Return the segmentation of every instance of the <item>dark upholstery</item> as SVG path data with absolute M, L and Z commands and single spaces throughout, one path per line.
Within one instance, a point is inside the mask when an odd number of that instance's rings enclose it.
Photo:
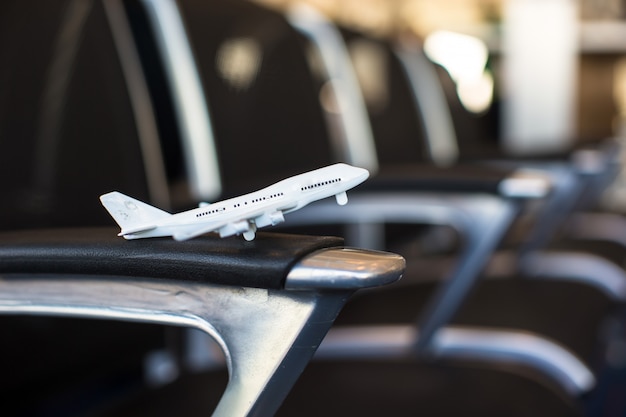
M 10 0 L 0 6 L 0 82 L 0 182 L 4 196 L 0 211 L 0 229 L 54 226 L 104 225 L 110 222 L 98 201 L 99 194 L 119 188 L 138 198 L 148 198 L 145 175 L 132 111 L 119 60 L 101 2 L 95 1 L 74 2 L 57 0 L 36 3 Z
M 397 417 L 422 416 L 456 416 L 463 415 L 533 417 L 540 416 L 549 417 L 582 416 L 583 407 L 576 401 L 559 395 L 549 387 L 538 382 L 532 372 L 527 374 L 513 367 L 490 368 L 480 364 L 447 362 L 421 362 L 400 359 L 396 360 L 356 360 L 339 363 L 332 361 L 320 361 L 307 368 L 276 416 L 356 416 L 369 417 L 385 415 Z
M 112 221 L 97 199 L 100 194 L 119 188 L 138 198 L 149 200 L 146 177 L 129 96 L 102 2 L 89 0 L 79 1 L 64 0 L 36 1 L 7 0 L 0 2 L 0 187 L 3 197 L 0 206 L 0 230 L 21 230 L 45 227 L 112 225 Z M 1 316 L 0 321 L 2 340 L 0 367 L 4 371 L 0 387 L 4 394 L 1 414 L 9 416 L 28 411 L 32 413 L 49 412 L 65 415 L 88 408 L 141 380 L 143 358 L 148 350 L 164 347 L 166 337 L 162 327 L 91 320 Z
M 346 41 L 348 48 L 361 43 L 376 53 L 384 72 L 383 87 L 385 91 L 385 97 L 378 100 L 370 100 L 365 96 L 369 119 L 375 139 L 376 151 L 381 165 L 413 163 L 417 160 L 429 161 L 428 150 L 425 143 L 423 125 L 418 115 L 416 104 L 411 91 L 407 89 L 404 81 L 406 75 L 397 57 L 387 46 L 384 41 L 369 37 L 365 37 L 360 33 L 341 27 L 342 34 Z
M 614 301 L 587 285 L 566 279 L 543 282 L 539 280 L 527 281 L 521 273 L 511 279 L 481 281 L 474 291 L 472 297 L 456 316 L 455 323 L 519 328 L 539 333 L 563 343 L 590 364 L 598 365 L 604 343 L 599 335 L 606 321 L 611 319 L 617 307 Z M 386 158 L 381 160 L 381 175 L 364 184 L 363 189 L 400 191 L 414 189 L 423 189 L 435 192 L 460 191 L 498 193 L 500 180 L 516 168 L 524 168 L 524 163 L 514 164 L 504 169 L 477 163 L 459 163 L 446 168 L 427 167 L 422 156 L 408 152 L 413 160 Z M 346 322 L 410 322 L 414 320 L 427 297 L 432 291 L 432 282 L 424 285 L 418 277 L 430 274 L 423 261 L 419 270 L 408 269 L 403 288 L 393 288 L 358 294 L 344 310 L 342 316 Z M 441 68 L 437 68 L 452 112 L 461 152 L 466 159 L 473 159 L 479 155 L 484 158 L 495 155 L 492 131 L 497 104 L 485 115 L 475 116 L 462 107 L 449 75 Z M 534 224 L 526 217 L 520 220 L 508 238 L 518 246 L 521 239 L 528 235 L 529 226 Z M 393 79 L 386 80 L 388 90 L 403 89 L 406 93 L 412 89 L 406 75 L 399 71 Z M 371 113 L 372 126 L 378 126 L 375 139 L 379 148 L 388 142 L 382 124 L 391 124 L 391 120 L 378 119 Z M 554 246 L 558 248 L 585 248 L 596 253 L 606 251 L 608 244 L 601 246 L 594 242 L 573 244 L 569 242 Z M 406 103 L 414 112 L 402 113 L 406 124 L 419 122 L 420 107 L 430 103 Z M 404 142 L 395 142 L 393 146 L 412 149 L 414 141 L 425 140 L 415 133 L 413 137 L 399 136 Z M 373 42 L 368 36 L 345 32 L 348 44 L 363 39 Z M 391 56 L 392 43 L 380 41 L 376 44 L 387 51 L 387 56 Z M 409 257 L 410 247 L 393 246 L 395 251 Z M 567 162 L 568 158 L 564 153 L 557 156 L 551 155 L 553 161 Z M 618 259 L 619 255 L 613 246 L 612 259 Z M 371 314 L 372 311 L 385 311 L 379 315 Z M 413 53 L 424 53 L 418 49 Z M 405 285 L 412 282 L 414 287 Z
M 497 329 L 517 329 L 543 335 L 567 348 L 590 365 L 598 365 L 602 359 L 606 327 L 615 311 L 614 306 L 607 302 L 605 295 L 583 283 L 569 283 L 565 285 L 561 282 L 519 278 L 480 280 L 450 324 L 476 326 Z M 419 288 L 401 285 L 369 292 L 357 293 L 348 303 L 336 321 L 337 325 L 356 325 L 367 323 L 379 325 L 390 324 L 405 324 L 413 322 L 417 315 L 416 310 L 427 301 L 434 291 L 436 282 L 419 283 Z M 413 274 L 409 263 L 408 274 Z
M 0 233 L 0 273 L 44 273 L 52 271 L 62 274 L 112 275 L 122 277 L 140 277 L 149 272 L 150 278 L 173 279 L 229 285 L 275 289 L 282 288 L 287 274 L 293 265 L 306 255 L 318 249 L 342 245 L 342 239 L 330 237 L 313 237 L 260 233 L 249 243 L 239 236 L 223 239 L 216 235 L 210 235 L 183 242 L 178 242 L 168 237 L 127 241 L 117 236 L 118 229 L 109 228 L 54 229 Z M 75 259 L 89 259 L 88 263 L 77 263 Z
M 434 416 L 478 415 L 492 417 L 508 416 L 521 417 L 571 417 L 583 415 L 581 406 L 576 401 L 557 395 L 547 387 L 537 383 L 532 374 L 524 375 L 513 368 L 487 369 L 479 365 L 439 362 L 423 363 L 398 359 L 393 361 L 370 361 L 356 360 L 347 362 L 315 361 L 307 367 L 276 415 L 281 416 L 351 416 L 376 417 L 385 415 L 397 417 L 425 415 Z M 159 390 L 159 395 L 145 393 L 120 406 L 112 416 L 121 417 L 143 415 L 154 417 L 165 417 L 174 414 L 181 416 L 196 416 L 203 413 L 208 415 L 217 403 L 217 393 L 206 388 L 220 384 L 227 376 L 225 370 L 208 373 L 189 375 L 174 384 Z
M 329 138 L 318 102 L 318 88 L 306 64 L 302 39 L 288 26 L 283 18 L 251 3 L 192 0 L 179 1 L 205 90 L 215 134 L 226 195 L 231 195 L 333 161 Z M 355 364 L 313 364 L 287 403 L 283 412 L 287 415 L 330 414 L 333 409 L 348 415 L 369 411 L 374 415 L 390 413 L 389 398 L 402 398 L 394 406 L 403 411 L 419 413 L 422 408 L 436 414 L 436 405 L 449 400 L 448 389 L 462 397 L 458 410 L 451 400 L 443 408 L 452 414 L 487 409 L 486 415 L 513 415 L 521 403 L 526 406 L 518 415 L 541 415 L 540 408 L 548 415 L 568 415 L 574 412 L 567 401 L 531 380 L 496 369 L 465 373 L 464 367 L 438 368 L 424 374 L 424 364 Z M 408 113 L 395 111 L 390 106 L 389 113 L 372 122 L 377 133 L 391 137 L 376 146 L 389 145 L 390 151 L 379 149 L 385 161 L 405 163 L 424 157 L 416 142 L 404 148 L 401 140 L 411 139 L 407 132 L 417 132 L 415 120 L 398 121 L 398 117 Z M 224 47 L 229 41 L 249 38 L 261 48 L 258 70 L 245 86 L 234 83 L 218 71 Z M 186 408 L 178 410 L 180 415 L 193 415 L 196 409 L 210 409 L 206 403 L 198 404 L 198 408 L 190 407 L 185 398 L 199 386 L 204 389 L 203 377 L 191 377 L 139 400 L 158 414 L 172 401 L 182 401 Z M 446 187 L 469 189 L 469 184 L 479 184 L 479 191 L 496 192 L 502 177 L 488 173 L 471 180 L 467 170 L 461 178 L 444 177 Z M 388 297 L 379 305 L 365 300 L 361 305 L 370 315 L 355 314 L 356 320 L 366 325 L 368 317 L 400 311 L 399 297 Z M 415 288 L 417 295 L 403 287 L 402 298 L 408 298 L 407 308 L 412 312 L 408 320 L 414 320 L 420 309 L 420 295 L 430 295 L 428 286 Z M 395 181 L 400 177 L 384 166 L 380 184 L 371 178 L 372 187 L 406 189 Z M 472 317 L 482 318 L 500 314 L 477 304 L 480 312 Z M 533 305 L 530 298 L 520 298 L 511 314 L 520 315 L 519 305 Z M 438 186 L 426 175 L 421 183 L 430 191 L 438 190 Z M 394 91 L 405 94 L 398 85 L 401 79 L 393 75 Z M 376 293 L 372 291 L 362 297 L 376 300 Z M 398 133 L 397 127 L 410 125 L 411 129 Z M 502 321 L 506 322 L 507 314 L 501 314 Z M 131 415 L 139 409 L 131 407 Z M 345 317 L 351 313 L 349 304 Z M 388 122 L 387 130 L 381 125 Z M 393 74 L 399 74 L 394 66 Z
M 214 134 L 225 196 L 231 196 L 254 190 L 286 177 L 320 167 L 338 161 L 332 154 L 324 119 L 318 101 L 318 95 L 302 48 L 306 43 L 280 14 L 272 12 L 247 1 L 192 0 L 179 3 L 206 95 Z M 237 42 L 248 42 L 245 46 L 253 49 L 256 58 L 249 62 L 251 74 L 243 82 L 238 78 L 228 78 L 229 70 L 234 71 L 243 65 L 229 67 L 229 53 Z M 146 25 L 145 16 L 136 7 L 132 8 L 135 25 Z M 153 93 L 163 98 L 163 84 L 158 84 L 159 76 L 151 80 Z M 139 49 L 154 49 L 154 42 L 141 35 Z M 153 72 L 154 58 L 146 55 L 144 61 L 147 71 Z M 157 103 L 166 114 L 168 103 Z M 141 29 L 135 29 L 135 33 L 141 34 Z
M 383 166 L 380 173 L 359 188 L 364 191 L 374 191 L 425 192 L 454 193 L 485 193 L 495 195 L 502 195 L 501 184 L 514 170 L 492 169 L 488 167 L 476 166 L 467 166 L 461 165 L 443 168 L 427 164 L 395 164 L 388 166 Z

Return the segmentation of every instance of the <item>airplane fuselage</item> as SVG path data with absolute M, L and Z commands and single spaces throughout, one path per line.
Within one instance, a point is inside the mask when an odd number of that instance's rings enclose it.
M 366 170 L 343 164 L 336 164 L 285 179 L 260 190 L 240 196 L 161 218 L 151 223 L 149 228 L 134 230 L 122 230 L 120 234 L 127 239 L 164 236 L 171 236 L 181 240 L 197 235 L 197 231 L 216 231 L 223 237 L 241 233 L 249 240 L 253 238 L 257 228 L 278 224 L 284 220 L 283 215 L 299 209 L 315 201 L 335 195 L 338 204 L 345 204 L 347 200 L 346 191 L 363 182 L 369 175 Z

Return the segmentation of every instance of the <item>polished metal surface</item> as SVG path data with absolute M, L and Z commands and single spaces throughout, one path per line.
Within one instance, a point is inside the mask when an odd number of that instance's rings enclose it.
M 626 219 L 621 213 L 601 212 L 578 212 L 573 214 L 567 221 L 562 233 L 569 238 L 585 240 L 602 240 L 612 242 L 622 247 L 626 247 Z
M 518 169 L 500 183 L 499 188 L 501 195 L 513 198 L 543 198 L 547 196 L 551 190 L 552 184 L 549 176 L 539 170 L 525 169 Z
M 116 49 L 120 59 L 122 69 L 129 95 L 137 129 L 140 147 L 143 154 L 143 164 L 145 168 L 147 183 L 149 190 L 150 200 L 153 204 L 166 209 L 170 207 L 169 193 L 159 135 L 152 103 L 138 53 L 133 38 L 130 26 L 121 0 L 104 0 L 103 4 L 111 30 Z
M 582 283 L 596 289 L 614 301 L 621 302 L 626 301 L 626 271 L 621 267 L 613 262 L 594 254 L 581 252 L 549 251 L 534 251 L 526 256 L 522 266 L 526 277 L 544 280 L 559 280 Z
M 265 389 L 268 382 L 302 330 L 317 302 L 315 294 L 308 292 L 290 292 L 245 288 L 234 288 L 202 284 L 103 277 L 5 276 L 0 281 L 0 312 L 15 314 L 32 314 L 126 320 L 195 327 L 213 336 L 221 345 L 225 353 L 230 373 L 230 382 L 214 416 L 244 416 L 249 414 L 250 408 Z
M 420 330 L 420 334 L 415 346 L 418 351 L 429 351 L 432 340 L 438 330 L 449 323 L 478 281 L 486 265 L 508 230 L 520 209 L 520 205 L 511 199 L 498 198 L 491 200 L 477 201 L 465 208 L 468 212 L 469 223 L 465 223 L 466 229 L 460 234 L 463 238 L 463 248 L 460 254 L 455 267 L 450 274 L 448 279 L 438 286 L 434 294 L 420 313 L 417 323 Z
M 607 156 L 601 150 L 593 149 L 582 149 L 574 152 L 571 157 L 573 165 L 575 166 L 579 173 L 583 173 L 589 175 L 598 175 L 603 173 L 607 168 L 608 160 Z
M 545 246 L 560 227 L 565 216 L 571 212 L 580 198 L 583 187 L 577 176 L 572 170 L 568 163 L 559 162 L 505 161 L 494 161 L 492 165 L 507 168 L 515 168 L 523 166 L 523 170 L 533 170 L 530 172 L 540 172 L 540 176 L 547 178 L 550 183 L 551 189 L 549 193 L 541 202 L 540 209 L 534 215 L 534 223 L 532 227 L 527 233 L 524 241 L 518 250 L 520 259 L 532 251 Z
M 380 285 L 397 280 L 403 271 L 403 259 L 394 255 L 343 249 L 331 249 L 310 255 L 294 266 L 295 276 L 302 274 L 310 278 L 295 291 L 248 288 L 169 280 L 107 276 L 86 276 L 47 274 L 0 274 L 0 313 L 63 316 L 137 321 L 190 327 L 198 329 L 212 336 L 224 351 L 230 374 L 229 383 L 213 416 L 270 416 L 279 406 L 291 387 L 306 365 L 347 299 L 358 286 Z M 327 280 L 321 277 L 326 271 L 329 275 Z M 314 282 L 320 282 L 320 288 L 314 288 Z
M 331 132 L 336 132 L 335 144 L 339 153 L 337 157 L 356 166 L 368 169 L 372 173 L 377 172 L 379 167 L 374 138 L 366 107 L 350 57 L 342 35 L 333 23 L 313 8 L 303 3 L 298 3 L 287 12 L 287 17 L 292 25 L 310 39 L 317 49 L 327 76 L 327 86 L 332 90 L 332 94 L 338 105 L 332 121 Z
M 512 370 L 516 365 L 539 376 L 543 379 L 557 384 L 560 390 L 577 397 L 586 393 L 593 389 L 596 383 L 594 375 L 585 364 L 563 347 L 545 338 L 529 333 L 506 329 L 498 330 L 472 327 L 448 326 L 438 331 L 433 340 L 431 353 L 435 357 L 453 360 L 469 360 L 481 362 L 488 368 L 496 368 L 502 364 Z M 413 357 L 413 341 L 420 336 L 417 328 L 410 325 L 391 325 L 387 326 L 344 326 L 332 328 L 315 354 L 316 360 L 347 360 L 409 358 Z
M 401 44 L 395 51 L 399 58 L 410 84 L 413 96 L 421 114 L 418 115 L 424 126 L 426 143 L 432 160 L 435 164 L 443 166 L 451 165 L 458 160 L 459 154 L 458 142 L 450 110 L 444 91 L 433 64 L 415 45 Z
M 433 193 L 353 192 L 349 197 L 348 205 L 338 207 L 334 202 L 325 200 L 316 202 L 296 212 L 289 214 L 288 226 L 324 224 L 362 223 L 366 224 L 377 223 L 409 223 L 441 225 L 451 226 L 463 235 L 471 235 L 474 225 L 481 222 L 486 222 L 505 207 L 510 205 L 501 198 L 485 194 L 445 194 Z M 347 244 L 362 247 L 368 247 L 359 241 Z M 371 249 L 381 249 L 379 246 Z
M 411 194 L 401 193 L 372 193 L 351 193 L 349 205 L 338 207 L 334 204 L 323 201 L 314 204 L 291 215 L 289 225 L 324 224 L 363 224 L 410 223 L 447 225 L 456 229 L 462 237 L 464 247 L 452 271 L 436 292 L 432 299 L 420 315 L 420 323 L 421 333 L 417 349 L 427 349 L 431 339 L 437 330 L 448 322 L 474 285 L 519 209 L 519 205 L 512 200 L 490 195 L 418 193 Z M 371 242 L 356 241 L 348 243 L 361 247 L 367 247 Z M 381 247 L 369 247 L 376 250 Z
M 455 327 L 442 332 L 435 337 L 433 353 L 441 357 L 480 360 L 493 363 L 519 363 L 536 370 L 556 382 L 568 393 L 574 396 L 579 396 L 590 391 L 595 386 L 596 382 L 594 375 L 578 358 L 561 346 L 549 340 L 533 334 L 517 331 L 481 329 L 474 329 Z
M 221 192 L 221 178 L 208 106 L 203 93 L 203 88 L 180 11 L 174 0 L 142 0 L 153 27 L 170 86 L 179 125 L 191 188 L 194 197 L 200 200 L 214 200 Z
M 382 252 L 358 250 L 345 248 L 343 249 L 331 249 L 321 250 L 303 259 L 289 272 L 285 284 L 285 289 L 358 289 L 385 285 L 395 282 L 401 277 L 405 267 L 405 259 L 395 254 Z

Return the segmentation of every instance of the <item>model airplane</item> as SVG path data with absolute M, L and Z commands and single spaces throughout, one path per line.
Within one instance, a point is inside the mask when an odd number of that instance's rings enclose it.
M 255 192 L 212 204 L 203 203 L 197 208 L 176 214 L 172 214 L 118 192 L 107 193 L 100 197 L 101 202 L 122 229 L 118 235 L 128 239 L 171 236 L 176 240 L 186 240 L 210 232 L 217 232 L 222 237 L 243 234 L 244 238 L 249 241 L 254 239 L 257 228 L 278 224 L 284 221 L 284 215 L 299 209 L 312 202 L 335 195 L 338 204 L 343 205 L 348 202 L 346 191 L 360 184 L 368 178 L 369 172 L 365 169 L 339 163 L 288 178 Z

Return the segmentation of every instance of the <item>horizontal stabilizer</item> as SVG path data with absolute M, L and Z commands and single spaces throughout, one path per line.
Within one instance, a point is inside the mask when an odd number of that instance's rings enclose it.
M 147 225 L 143 226 L 130 229 L 126 228 L 127 229 L 122 229 L 118 236 L 124 236 L 147 231 L 155 229 L 158 226 L 154 225 Z

